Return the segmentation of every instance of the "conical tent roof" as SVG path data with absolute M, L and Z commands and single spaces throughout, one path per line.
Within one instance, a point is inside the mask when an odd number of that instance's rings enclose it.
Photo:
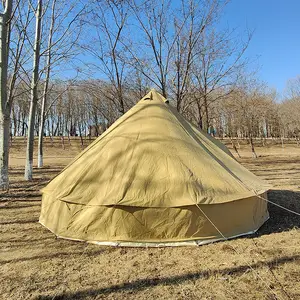
M 61 237 L 99 242 L 175 243 L 185 241 L 197 241 L 204 242 L 221 239 L 220 232 L 227 237 L 248 233 L 257 230 L 268 217 L 266 202 L 261 198 L 266 197 L 267 185 L 237 162 L 223 144 L 199 130 L 185 119 L 156 90 L 152 90 L 79 155 L 57 176 L 42 190 L 43 194 L 42 210 L 40 222 Z

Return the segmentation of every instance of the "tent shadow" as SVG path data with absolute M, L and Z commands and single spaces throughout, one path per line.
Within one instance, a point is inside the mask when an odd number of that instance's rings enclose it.
M 297 215 L 273 204 L 269 202 L 268 207 L 270 218 L 256 233 L 246 237 L 252 238 L 254 236 L 260 236 L 269 234 L 282 232 L 290 230 L 294 228 L 300 228 L 300 217 Z M 300 191 L 282 190 L 270 190 L 268 193 L 268 199 L 276 204 L 280 205 L 290 210 L 300 213 Z
M 107 296 L 112 293 L 125 292 L 131 294 L 161 285 L 167 286 L 178 285 L 187 281 L 194 281 L 201 279 L 206 279 L 212 276 L 241 275 L 250 269 L 250 265 L 241 265 L 239 266 L 221 269 L 205 270 L 197 272 L 193 272 L 167 277 L 155 277 L 144 279 L 140 279 L 130 282 L 125 282 L 121 284 L 106 287 L 91 289 L 84 289 L 82 290 L 65 292 L 60 294 L 52 295 L 40 295 L 34 299 L 43 300 L 48 300 L 53 299 L 57 300 L 68 299 L 83 299 L 91 297 L 97 298 L 98 295 Z M 293 256 L 285 256 L 264 262 L 258 262 L 251 265 L 251 269 L 257 269 L 266 266 L 273 268 L 291 261 L 295 262 L 300 260 L 300 255 L 295 255 Z
M 27 224 L 38 224 L 38 219 L 33 219 L 29 220 L 16 220 L 10 221 L 0 222 L 0 226 L 5 225 L 9 225 L 22 224 L 20 225 Z
M 56 253 L 41 255 L 37 255 L 33 256 L 16 258 L 8 260 L 0 260 L 0 266 L 3 265 L 20 262 L 32 261 L 37 260 L 43 260 L 58 259 L 64 258 L 69 259 L 70 255 L 70 251 L 63 251 L 61 252 L 57 251 Z M 87 256 L 96 256 L 102 254 L 109 249 L 100 248 L 92 251 L 86 252 L 83 250 L 72 251 L 72 256 L 77 255 L 81 258 L 83 254 Z M 47 239 L 41 240 L 41 243 L 44 243 L 45 240 L 48 242 L 50 241 L 54 241 L 52 237 L 52 239 L 47 238 Z

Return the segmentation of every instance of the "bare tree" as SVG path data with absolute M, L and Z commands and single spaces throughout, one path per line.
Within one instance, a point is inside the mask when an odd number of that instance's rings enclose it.
M 300 98 L 296 97 L 294 98 L 286 99 L 279 104 L 279 113 L 281 124 L 281 136 L 284 137 L 289 137 L 293 136 L 298 142 L 300 135 Z
M 202 39 L 202 37 L 204 30 L 212 25 L 218 17 L 221 10 L 224 6 L 220 1 L 213 0 L 211 1 L 200 1 L 191 0 L 187 1 L 182 1 L 180 10 L 182 15 L 181 18 L 176 15 L 174 22 L 174 26 L 177 33 L 176 36 L 176 47 L 174 47 L 174 52 L 172 64 L 174 69 L 173 71 L 174 75 L 171 76 L 173 94 L 175 95 L 177 110 L 181 112 L 183 108 L 183 101 L 190 91 L 192 82 L 191 78 L 194 64 L 195 64 L 195 59 L 198 59 L 197 55 L 197 51 L 199 51 L 199 44 Z
M 152 0 L 145 1 L 141 4 L 137 1 L 130 1 L 132 14 L 134 14 L 140 27 L 141 38 L 137 38 L 136 45 L 133 41 L 127 49 L 130 53 L 132 65 L 156 87 L 162 92 L 163 96 L 167 97 L 168 76 L 170 71 L 171 62 L 174 48 L 176 44 L 177 37 L 183 25 L 179 25 L 179 28 L 175 31 L 173 27 L 174 13 L 171 9 L 171 1 L 169 0 L 164 1 Z
M 43 35 L 48 36 L 47 44 L 44 51 L 40 55 L 45 57 L 44 75 L 43 86 L 43 92 L 41 104 L 41 108 L 38 145 L 38 166 L 40 169 L 43 165 L 43 140 L 46 115 L 49 106 L 47 102 L 51 88 L 49 88 L 50 82 L 50 76 L 53 69 L 63 63 L 66 64 L 66 60 L 69 60 L 73 58 L 77 52 L 73 50 L 75 49 L 81 32 L 80 16 L 81 17 L 85 10 L 85 5 L 79 6 L 76 1 L 66 7 L 65 1 L 59 0 L 52 0 L 51 9 L 49 13 L 49 26 L 44 30 Z M 55 101 L 59 99 L 59 95 L 51 101 L 50 105 L 53 105 Z
M 300 96 L 300 76 L 297 76 L 297 77 L 290 79 L 287 82 L 285 90 L 285 95 L 286 93 L 287 98 L 299 98 Z
M 33 67 L 31 85 L 30 107 L 29 120 L 28 133 L 26 155 L 25 176 L 25 180 L 32 180 L 33 166 L 33 160 L 34 138 L 34 130 L 35 124 L 36 108 L 38 100 L 38 93 L 39 71 L 40 55 L 41 37 L 42 13 L 42 0 L 38 0 L 37 6 L 34 11 L 36 20 L 35 29 L 34 51 L 33 60 Z
M 96 1 L 92 4 L 93 14 L 92 12 L 93 18 L 89 23 L 96 34 L 93 38 L 83 45 L 83 49 L 87 51 L 93 58 L 94 62 L 88 64 L 94 71 L 99 71 L 104 75 L 109 87 L 99 92 L 110 101 L 118 109 L 120 114 L 124 114 L 128 108 L 126 105 L 126 100 L 124 97 L 124 90 L 127 61 L 124 56 L 126 51 L 123 43 L 128 15 L 128 6 L 126 2 L 105 0 L 106 1 Z
M 9 185 L 8 171 L 9 149 L 10 123 L 10 119 L 11 107 L 12 103 L 8 100 L 7 85 L 8 57 L 10 41 L 10 26 L 12 11 L 12 0 L 6 0 L 4 4 L 4 11 L 0 15 L 0 61 L 0 95 L 1 99 L 0 114 L 0 176 L 0 187 L 3 189 L 7 189 Z
M 56 0 L 53 0 L 52 3 L 51 14 L 51 18 L 48 39 L 48 46 L 46 58 L 46 72 L 42 99 L 41 112 L 41 116 L 39 132 L 38 149 L 38 166 L 40 169 L 43 165 L 43 139 L 44 131 L 45 115 L 46 103 L 49 85 L 51 66 L 52 51 L 51 50 L 53 35 L 54 31 L 55 19 L 55 12 Z
M 267 128 L 267 118 L 273 113 L 272 111 L 275 104 L 275 94 L 269 91 L 264 83 L 248 75 L 239 81 L 239 86 L 228 96 L 220 102 L 221 107 L 220 108 L 221 117 L 226 126 L 225 133 L 231 139 L 235 136 L 239 136 L 247 139 L 250 145 L 252 154 L 254 158 L 257 158 L 254 142 L 254 138 L 259 137 L 265 139 Z
M 226 32 L 218 33 L 213 29 L 205 29 L 203 32 L 202 37 L 197 46 L 197 52 L 195 60 L 196 64 L 193 64 L 193 94 L 192 101 L 196 104 L 198 111 L 198 125 L 206 131 L 209 131 L 210 125 L 209 106 L 216 101 L 220 100 L 228 95 L 233 91 L 242 71 L 248 61 L 244 59 L 244 54 L 252 38 L 252 34 L 250 32 L 246 41 L 241 43 L 232 38 L 232 32 Z

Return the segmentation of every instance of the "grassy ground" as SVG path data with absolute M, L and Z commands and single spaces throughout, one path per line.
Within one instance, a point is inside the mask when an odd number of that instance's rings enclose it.
M 198 247 L 160 248 L 113 248 L 59 239 L 37 222 L 40 210 L 40 198 L 39 190 L 81 150 L 78 141 L 72 140 L 70 146 L 66 140 L 65 151 L 59 140 L 55 140 L 53 145 L 46 139 L 45 168 L 34 170 L 35 178 L 32 182 L 23 182 L 24 162 L 24 141 L 13 141 L 11 156 L 11 191 L 0 194 L 0 298 L 9 299 L 149 299 L 157 298 L 164 299 L 300 299 L 300 221 L 300 217 L 291 214 L 273 205 L 269 205 L 270 219 L 255 235 Z M 269 192 L 269 200 L 293 210 L 300 212 L 300 148 L 295 145 L 286 145 L 282 149 L 280 145 L 261 147 L 257 148 L 258 159 L 252 159 L 248 146 L 242 145 L 240 151 L 242 158 L 238 160 L 251 171 L 270 182 L 275 188 Z

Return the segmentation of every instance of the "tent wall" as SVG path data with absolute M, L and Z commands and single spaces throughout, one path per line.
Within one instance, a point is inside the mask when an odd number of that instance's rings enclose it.
M 81 240 L 105 242 L 106 241 L 114 242 L 157 243 L 161 242 L 202 241 L 214 241 L 223 238 L 218 231 L 219 230 L 226 238 L 230 238 L 245 233 L 256 231 L 268 218 L 267 201 L 260 198 L 261 197 L 266 199 L 267 196 L 265 192 L 258 197 L 252 197 L 245 199 L 220 204 L 206 205 L 195 205 L 179 207 L 159 208 L 151 207 L 147 208 L 143 207 L 121 206 L 93 206 L 73 204 L 58 200 L 54 201 L 49 195 L 43 194 L 43 203 L 40 221 L 42 224 L 61 237 Z M 212 224 L 213 223 L 219 229 L 217 230 Z M 202 211 L 207 215 L 203 215 Z

